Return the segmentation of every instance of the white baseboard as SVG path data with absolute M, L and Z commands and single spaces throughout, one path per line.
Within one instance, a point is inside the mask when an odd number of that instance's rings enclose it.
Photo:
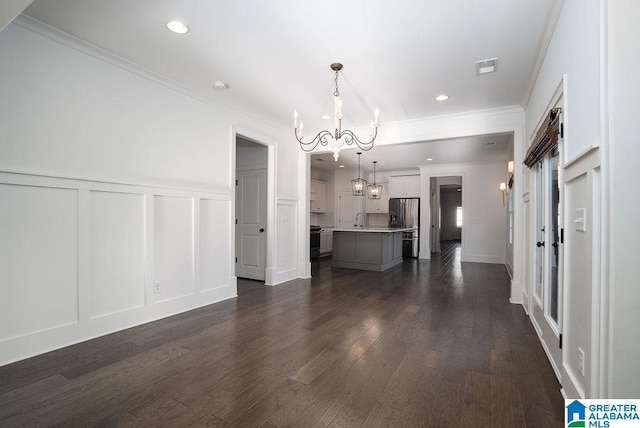
M 467 254 L 463 253 L 461 256 L 461 260 L 464 262 L 476 262 L 483 263 L 500 264 L 504 264 L 505 260 L 504 261 L 504 256 L 498 256 L 478 254 Z
M 285 282 L 293 280 L 297 278 L 297 271 L 295 268 L 287 270 L 276 272 L 272 274 L 272 282 L 265 282 L 265 285 L 274 286 L 281 284 Z

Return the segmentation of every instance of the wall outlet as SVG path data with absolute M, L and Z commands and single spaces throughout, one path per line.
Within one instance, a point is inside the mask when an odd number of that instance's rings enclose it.
M 578 368 L 582 376 L 585 376 L 585 355 L 583 350 L 579 347 L 578 348 Z
M 154 293 L 157 294 L 161 292 L 161 283 L 160 281 L 156 281 L 153 283 L 154 287 Z

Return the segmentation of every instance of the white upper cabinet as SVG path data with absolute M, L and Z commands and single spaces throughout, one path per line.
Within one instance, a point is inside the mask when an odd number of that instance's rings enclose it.
M 389 198 L 405 198 L 420 197 L 420 175 L 415 176 L 393 176 L 389 177 Z

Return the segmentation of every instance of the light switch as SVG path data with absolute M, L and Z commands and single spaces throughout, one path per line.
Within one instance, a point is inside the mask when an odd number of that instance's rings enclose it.
M 586 232 L 586 209 L 584 208 L 580 208 L 576 209 L 576 218 L 574 219 L 575 229 L 576 231 L 585 232 Z

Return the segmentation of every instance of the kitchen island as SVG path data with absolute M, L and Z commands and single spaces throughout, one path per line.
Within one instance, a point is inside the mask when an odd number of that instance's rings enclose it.
M 345 268 L 374 271 L 383 271 L 396 265 L 402 263 L 402 244 L 403 232 L 413 230 L 409 228 L 402 228 L 372 227 L 371 228 L 333 229 L 333 242 L 332 267 Z

